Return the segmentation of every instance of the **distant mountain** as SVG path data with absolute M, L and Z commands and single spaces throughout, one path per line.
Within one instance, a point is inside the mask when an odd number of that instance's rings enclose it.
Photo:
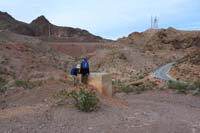
M 36 36 L 49 36 L 55 38 L 68 39 L 74 41 L 72 40 L 85 41 L 101 41 L 102 39 L 101 37 L 93 35 L 90 33 L 88 31 L 76 28 L 66 27 L 60 27 L 52 24 L 43 16 L 41 16 L 32 21 L 30 25 L 31 25 L 32 29 L 33 29 Z
M 49 36 L 49 31 L 52 26 L 52 24 L 43 16 L 41 16 L 31 22 L 31 24 L 30 24 L 36 35 L 37 36 Z
M 5 30 L 20 34 L 31 36 L 41 37 L 46 38 L 54 39 L 67 41 L 78 42 L 97 42 L 104 41 L 104 39 L 98 36 L 96 36 L 88 32 L 88 31 L 77 28 L 67 27 L 62 27 L 51 24 L 45 17 L 46 16 L 41 16 L 32 21 L 30 24 L 25 23 L 14 19 L 12 16 L 5 12 L 1 12 L 0 10 L 0 30 Z
M 31 36 L 35 36 L 35 34 L 30 25 L 26 23 L 15 20 L 12 16 L 5 12 L 1 12 L 0 10 L 0 30 L 6 30 L 16 33 L 27 35 Z

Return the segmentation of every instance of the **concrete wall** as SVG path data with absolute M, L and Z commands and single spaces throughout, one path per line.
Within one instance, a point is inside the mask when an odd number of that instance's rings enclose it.
M 97 89 L 98 92 L 104 95 L 108 96 L 112 96 L 113 91 L 112 90 L 112 80 L 110 74 L 106 73 L 90 73 L 89 77 L 88 78 L 88 85 L 90 85 Z M 79 81 L 81 81 L 81 76 L 78 77 Z

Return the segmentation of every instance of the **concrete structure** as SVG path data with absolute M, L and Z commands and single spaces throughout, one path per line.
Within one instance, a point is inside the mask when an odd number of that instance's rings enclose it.
M 98 92 L 104 95 L 108 96 L 112 96 L 113 91 L 112 90 L 112 80 L 110 74 L 106 73 L 103 73 L 94 72 L 90 73 L 88 80 L 88 85 L 90 85 L 97 89 Z M 79 76 L 79 81 L 81 81 L 81 76 Z

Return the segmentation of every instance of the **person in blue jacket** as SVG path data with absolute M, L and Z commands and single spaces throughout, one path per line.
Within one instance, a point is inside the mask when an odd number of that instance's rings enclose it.
M 77 77 L 78 73 L 78 69 L 75 67 L 74 66 L 71 70 L 70 74 L 71 74 L 73 82 L 73 85 L 76 86 L 78 81 Z
M 89 73 L 90 75 L 89 64 L 86 57 L 84 57 L 82 61 L 80 71 L 81 77 L 81 81 L 83 84 L 87 84 Z

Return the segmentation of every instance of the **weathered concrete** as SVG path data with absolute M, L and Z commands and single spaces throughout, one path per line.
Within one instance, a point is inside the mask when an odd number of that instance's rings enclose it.
M 90 85 L 97 89 L 98 92 L 104 95 L 108 96 L 112 96 L 113 91 L 112 90 L 112 80 L 110 74 L 106 73 L 93 72 L 91 73 L 90 74 L 88 78 L 88 85 Z M 79 81 L 81 81 L 81 76 L 78 76 Z

